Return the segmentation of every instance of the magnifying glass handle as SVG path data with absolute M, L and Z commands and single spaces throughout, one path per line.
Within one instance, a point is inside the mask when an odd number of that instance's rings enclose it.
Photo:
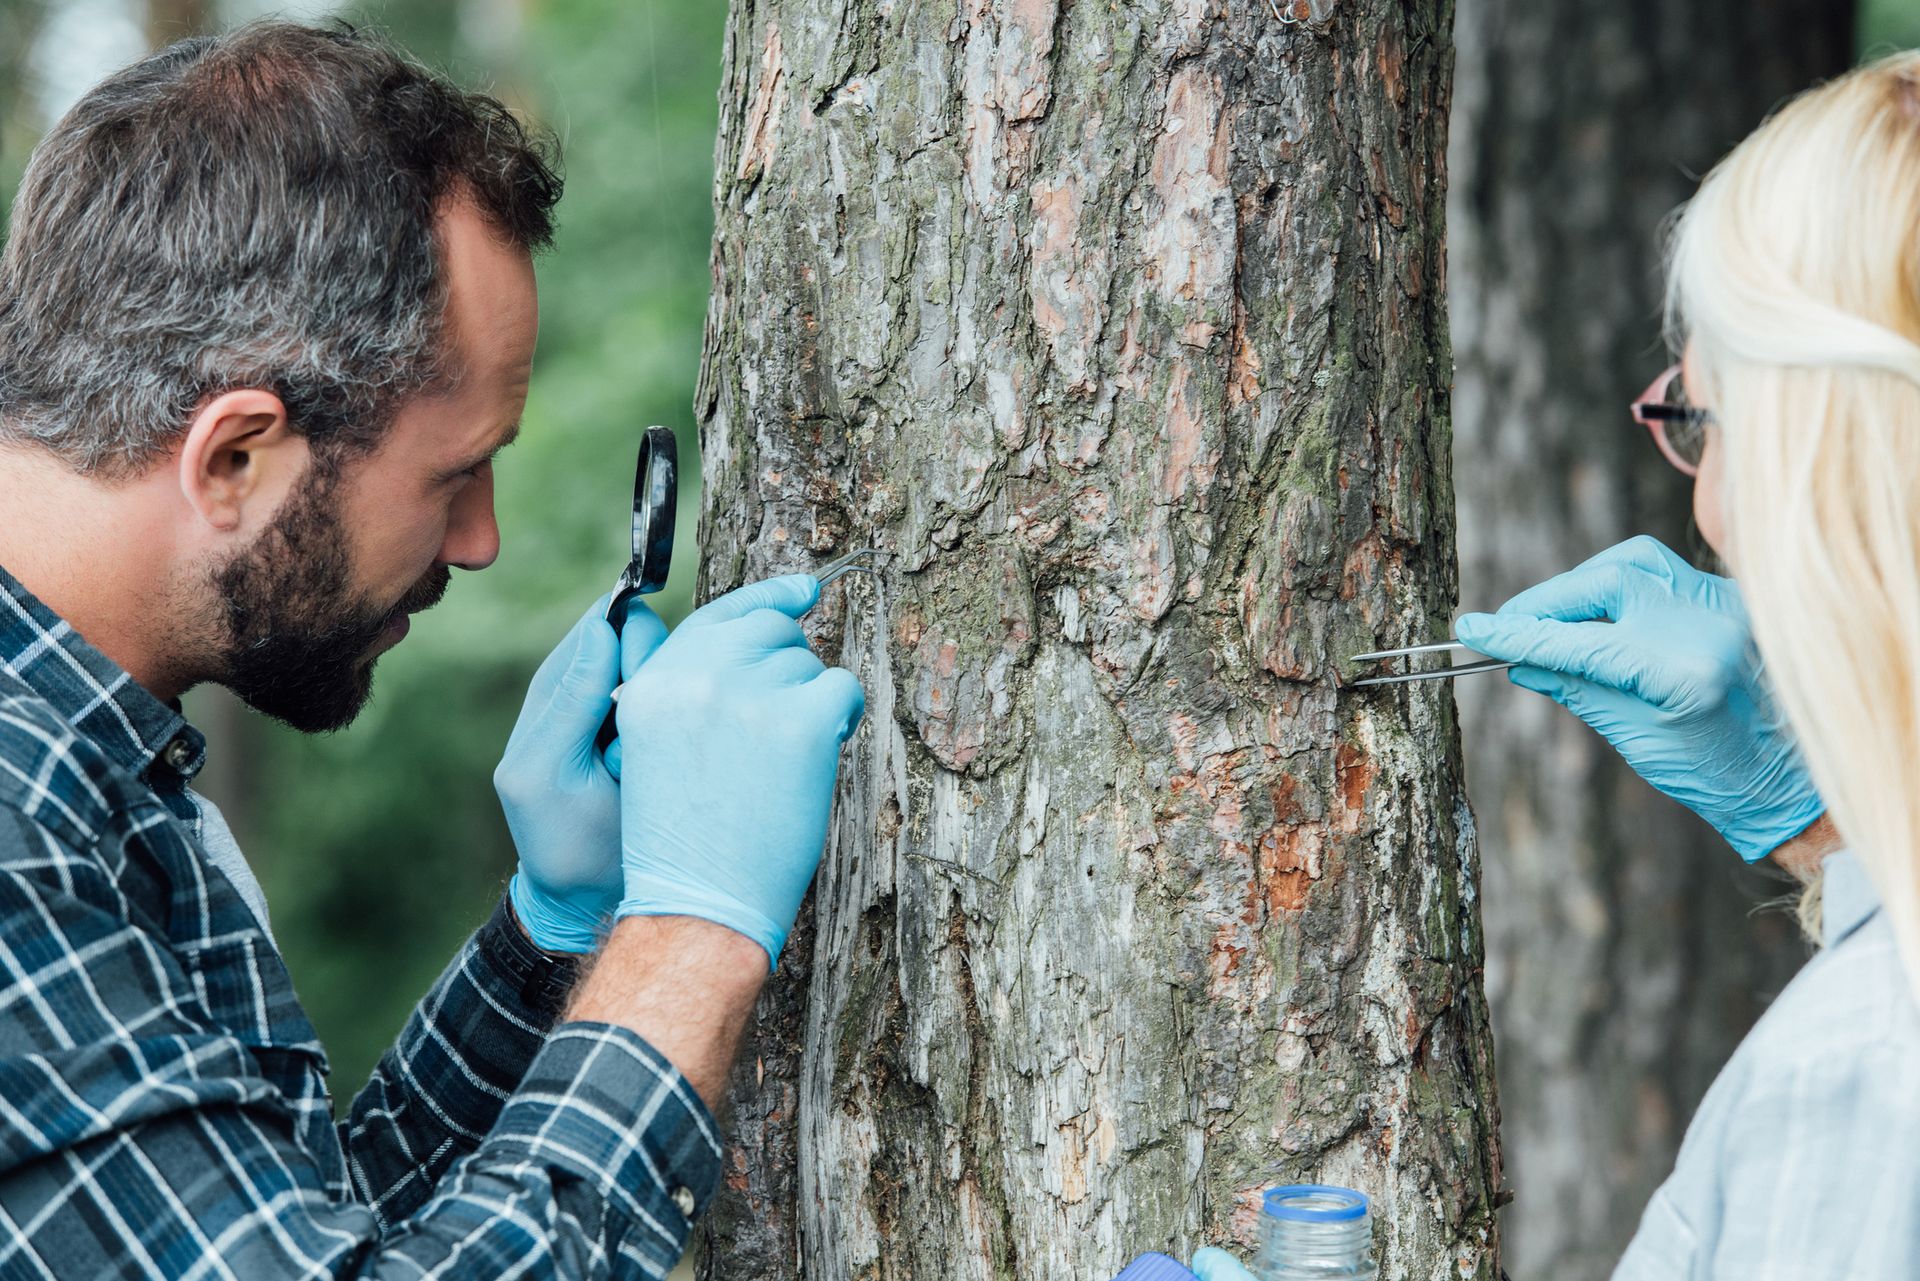
M 652 425 L 644 432 L 638 449 L 631 513 L 631 557 L 619 580 L 605 617 L 617 634 L 622 630 L 630 599 L 635 595 L 660 591 L 666 584 L 672 558 L 677 495 L 677 447 L 673 432 L 664 426 Z M 614 715 L 610 712 L 596 736 L 596 748 L 603 754 L 618 735 Z
M 616 720 L 617 703 L 623 687 L 617 687 L 613 692 L 616 706 L 608 714 L 596 736 L 596 749 L 603 755 L 618 735 Z
M 623 573 L 621 581 L 614 594 L 605 616 L 607 621 L 614 627 L 617 637 L 623 629 L 629 600 L 639 593 L 640 588 L 632 582 L 630 573 Z M 623 685 L 612 691 L 616 707 L 610 710 L 596 736 L 596 749 L 603 755 L 617 736 L 616 714 L 618 701 Z

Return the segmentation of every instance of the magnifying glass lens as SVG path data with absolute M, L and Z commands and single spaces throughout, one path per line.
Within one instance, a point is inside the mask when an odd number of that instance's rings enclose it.
M 619 579 L 606 618 L 618 630 L 623 624 L 627 601 L 632 595 L 656 592 L 664 587 L 671 567 L 677 491 L 677 447 L 673 433 L 663 426 L 649 426 L 640 446 L 636 469 L 631 520 L 631 560 Z

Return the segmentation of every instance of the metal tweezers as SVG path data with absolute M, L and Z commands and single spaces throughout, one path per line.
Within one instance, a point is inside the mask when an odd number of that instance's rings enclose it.
M 856 563 L 862 559 L 886 554 L 874 547 L 863 547 L 850 552 L 821 567 L 813 575 L 823 588 L 845 574 L 854 572 L 872 574 L 877 572 L 872 566 Z
M 1507 669 L 1516 663 L 1489 659 L 1481 661 L 1416 672 L 1366 678 L 1352 683 L 1354 687 L 1376 686 L 1456 677 L 1463 675 Z M 1357 663 L 1382 660 L 1424 653 L 1460 651 L 1470 653 L 1477 652 L 1461 642 L 1449 640 L 1355 655 L 1349 661 Z

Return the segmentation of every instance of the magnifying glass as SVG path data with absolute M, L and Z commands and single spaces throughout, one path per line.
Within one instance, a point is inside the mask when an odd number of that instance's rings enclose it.
M 677 446 L 672 430 L 656 425 L 648 427 L 639 447 L 632 502 L 630 561 L 620 575 L 605 617 L 618 635 L 623 627 L 629 602 L 632 596 L 657 592 L 665 586 L 670 570 L 674 538 L 677 489 Z M 614 716 L 611 712 L 597 735 L 596 744 L 603 752 L 617 735 Z

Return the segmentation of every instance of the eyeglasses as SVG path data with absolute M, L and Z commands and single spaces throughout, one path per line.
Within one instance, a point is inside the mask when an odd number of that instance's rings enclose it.
M 1706 427 L 1714 421 L 1711 411 L 1688 404 L 1680 365 L 1675 365 L 1664 371 L 1629 407 L 1634 420 L 1648 429 L 1660 451 L 1673 466 L 1687 476 L 1697 476 L 1706 443 Z

